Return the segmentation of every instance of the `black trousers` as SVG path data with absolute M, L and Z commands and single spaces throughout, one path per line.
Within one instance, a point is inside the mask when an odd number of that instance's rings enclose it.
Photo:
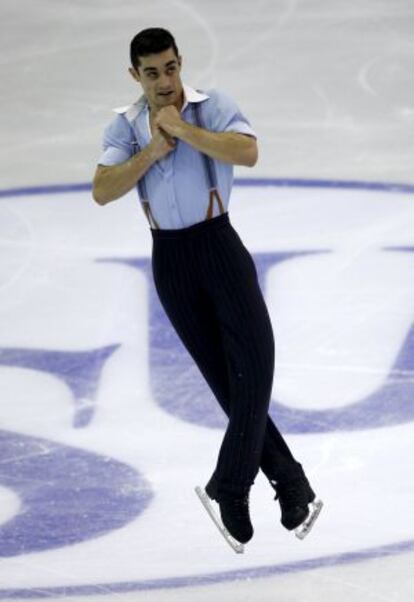
M 218 491 L 238 495 L 245 493 L 252 485 L 260 467 L 269 479 L 279 480 L 294 472 L 298 465 L 294 459 L 286 443 L 268 414 L 274 371 L 274 340 L 271 322 L 259 284 L 253 259 L 230 222 L 228 212 L 182 229 L 151 229 L 153 239 L 152 267 L 155 286 L 161 303 L 172 325 L 202 374 L 229 419 L 214 473 L 218 482 Z

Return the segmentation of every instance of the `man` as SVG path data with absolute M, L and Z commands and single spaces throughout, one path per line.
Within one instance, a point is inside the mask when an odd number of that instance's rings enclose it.
M 258 156 L 256 136 L 249 123 L 231 98 L 217 90 L 197 91 L 181 82 L 182 60 L 172 35 L 164 29 L 152 28 L 141 31 L 135 36 L 130 45 L 131 75 L 142 86 L 143 94 L 134 105 L 115 110 L 118 114 L 105 130 L 104 147 L 93 182 L 93 198 L 100 206 L 114 201 L 136 186 L 152 235 L 152 268 L 156 289 L 164 309 L 178 335 L 200 370 L 229 419 L 215 470 L 203 493 L 207 499 L 218 502 L 224 527 L 237 542 L 246 543 L 253 535 L 248 503 L 249 492 L 260 466 L 268 478 L 281 505 L 282 523 L 287 529 L 309 529 L 310 519 L 317 514 L 310 504 L 316 499 L 300 464 L 295 460 L 282 437 L 268 415 L 274 371 L 274 342 L 271 321 L 259 286 L 254 261 L 229 220 L 228 207 L 233 178 L 233 165 L 254 166 Z

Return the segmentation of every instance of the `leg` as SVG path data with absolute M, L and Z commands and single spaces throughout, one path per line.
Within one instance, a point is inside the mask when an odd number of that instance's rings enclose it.
M 268 420 L 268 408 L 271 396 L 274 366 L 274 341 L 270 318 L 258 282 L 254 262 L 233 229 L 219 231 L 216 237 L 210 241 L 211 248 L 208 254 L 210 267 L 202 273 L 208 273 L 206 284 L 214 301 L 227 362 L 227 372 L 229 387 L 229 422 L 220 451 L 216 472 L 218 491 L 241 493 L 252 485 L 266 450 L 265 444 Z M 267 470 L 274 469 L 274 462 L 272 468 L 265 466 Z
M 177 247 L 177 241 L 168 241 L 174 244 L 154 245 L 152 263 L 154 280 L 160 300 L 175 330 L 195 362 L 227 416 L 230 414 L 230 392 L 227 359 L 216 311 L 205 290 L 200 285 L 196 272 L 189 263 L 181 264 L 185 248 Z M 276 480 L 295 469 L 296 463 L 282 436 L 269 416 L 267 416 L 265 438 L 260 463 L 261 468 L 269 480 Z

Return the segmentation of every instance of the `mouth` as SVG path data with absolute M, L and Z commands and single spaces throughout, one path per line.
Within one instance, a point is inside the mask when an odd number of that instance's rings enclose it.
M 170 92 L 162 92 L 158 93 L 158 96 L 164 97 L 165 98 L 169 98 L 173 93 L 173 91 L 168 91 Z

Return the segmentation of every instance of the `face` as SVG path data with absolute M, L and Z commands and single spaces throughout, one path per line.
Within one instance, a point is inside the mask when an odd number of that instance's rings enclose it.
M 176 56 L 173 49 L 171 48 L 160 53 L 154 54 L 144 57 L 140 57 L 140 63 L 138 71 L 131 67 L 129 70 L 133 78 L 141 84 L 148 101 L 151 108 L 156 110 L 168 105 L 174 104 L 180 110 L 182 103 L 183 88 L 180 76 L 181 66 L 181 57 Z

